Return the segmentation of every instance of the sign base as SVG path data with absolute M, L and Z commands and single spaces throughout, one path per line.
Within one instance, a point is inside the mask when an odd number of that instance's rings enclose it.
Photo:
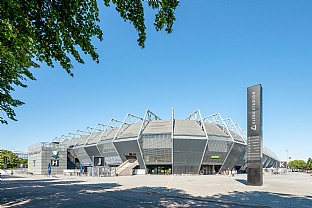
M 263 174 L 262 167 L 248 167 L 247 174 L 247 185 L 254 186 L 262 186 L 263 184 Z

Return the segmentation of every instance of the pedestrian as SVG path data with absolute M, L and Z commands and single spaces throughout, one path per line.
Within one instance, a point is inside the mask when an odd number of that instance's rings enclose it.
M 234 177 L 235 172 L 234 167 L 231 171 L 232 177 Z

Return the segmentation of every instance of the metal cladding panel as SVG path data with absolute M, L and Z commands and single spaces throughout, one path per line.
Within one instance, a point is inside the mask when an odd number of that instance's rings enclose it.
M 279 161 L 279 159 L 274 152 L 264 145 L 263 148 L 263 155 L 267 155 L 272 158 L 276 160 L 277 161 Z
M 46 167 L 42 166 L 43 154 L 43 149 L 41 145 L 33 145 L 28 148 L 28 160 L 29 164 L 28 167 L 28 171 L 34 174 L 44 174 L 44 169 L 46 169 Z
M 267 155 L 264 154 L 262 158 L 262 167 L 264 168 L 268 168 L 268 164 L 269 164 L 271 160 L 270 159 Z
M 272 157 L 272 154 L 268 154 L 267 152 L 263 152 L 262 165 L 263 168 L 266 168 L 275 167 L 278 162 L 279 164 L 279 160 L 275 158 L 275 153 Z
M 211 139 L 209 139 L 208 142 L 208 146 L 206 150 L 208 150 L 210 152 L 222 152 L 226 153 L 229 152 L 230 149 L 233 142 L 228 140 Z
M 173 173 L 176 174 L 198 174 L 199 169 L 201 164 L 201 160 L 203 155 L 206 143 L 206 140 L 202 139 L 175 139 L 174 137 L 173 144 Z
M 172 143 L 171 138 L 141 138 L 143 139 L 142 144 L 142 148 L 146 150 L 149 149 L 164 149 L 168 148 L 171 149 L 172 147 Z
M 76 161 L 76 159 L 77 157 L 72 148 L 68 148 L 67 151 L 67 169 L 72 169 L 79 168 L 79 162 Z
M 115 146 L 117 151 L 119 154 L 128 153 L 136 153 L 138 152 L 139 154 L 140 150 L 137 142 L 137 140 L 128 140 L 130 141 L 125 140 L 123 141 L 118 142 L 114 141 L 114 146 Z
M 247 150 L 247 146 L 246 146 L 238 160 L 236 164 L 234 165 L 237 166 L 244 166 L 246 163 L 247 162 L 245 156 L 246 158 Z
M 243 154 L 246 147 L 246 145 L 238 143 L 234 143 L 232 148 L 229 153 L 225 161 L 220 170 L 221 172 L 223 171 L 230 170 L 235 167 L 235 165 L 238 161 L 238 160 L 242 154 Z
M 84 148 L 86 152 L 89 156 L 91 158 L 94 156 L 99 157 L 97 156 L 101 156 L 100 152 L 99 151 L 95 145 L 91 146 L 85 146 Z
M 76 144 L 74 143 L 76 143 L 78 139 L 76 138 L 74 139 L 69 139 L 62 142 L 62 144 L 68 148 L 74 145 Z
M 174 124 L 174 135 L 185 135 L 200 136 L 205 137 L 205 133 L 204 132 L 200 126 L 197 122 L 198 121 L 190 120 L 176 120 Z
M 84 145 L 86 142 L 89 136 L 90 135 L 84 135 L 80 137 L 78 141 L 77 146 Z
M 207 140 L 200 137 L 199 139 L 195 139 L 197 138 L 195 137 L 191 139 L 178 139 L 174 138 L 173 141 L 173 151 L 176 152 L 199 152 L 203 153 L 205 146 Z
M 272 160 L 268 163 L 267 167 L 270 168 L 272 167 L 275 168 L 277 167 L 275 161 L 272 161 Z
M 228 137 L 214 136 L 209 136 L 208 145 L 205 152 L 203 160 L 203 164 L 208 165 L 222 165 L 224 162 L 227 155 L 231 148 L 233 143 Z
M 102 141 L 103 141 L 113 138 L 118 130 L 118 128 L 111 128 L 113 129 L 108 129 L 104 131 L 101 135 L 101 139 L 100 137 L 98 141 L 99 143 Z
M 221 152 L 214 152 L 208 151 L 210 152 L 206 152 L 204 156 L 202 164 L 205 165 L 222 165 L 226 157 L 227 153 Z
M 235 133 L 231 131 L 230 132 L 232 136 L 235 141 L 244 142 L 245 142 L 243 138 Z
M 124 132 L 132 125 L 130 124 L 126 124 L 122 125 L 119 129 L 118 128 L 117 135 L 114 136 L 116 137 L 115 140 L 119 140 L 118 139 L 122 134 Z
M 122 162 L 122 161 L 113 144 L 113 139 L 108 139 L 110 140 L 106 140 L 102 141 L 97 145 L 101 153 L 104 157 L 105 161 L 106 164 L 111 165 L 121 164 Z
M 91 135 L 90 136 L 88 139 L 87 144 L 92 144 L 97 143 L 97 142 L 100 138 L 103 132 L 96 132 Z
M 265 161 L 265 165 L 262 161 L 263 167 L 264 168 L 269 168 L 273 167 L 273 163 L 276 167 L 276 161 L 275 161 L 268 157 L 266 163 Z
M 158 120 L 154 121 L 150 121 L 145 128 L 142 134 L 159 134 L 170 133 L 171 135 L 172 129 L 172 121 L 170 120 Z
M 139 140 L 139 142 L 143 155 L 144 160 L 146 165 L 171 165 L 172 163 L 172 143 L 171 134 L 160 134 L 158 135 L 142 135 Z
M 142 122 L 139 122 L 132 124 L 125 129 L 120 135 L 119 134 L 117 139 L 116 137 L 116 140 L 124 138 L 137 137 L 141 128 Z
M 210 135 L 223 136 L 228 137 L 229 135 L 225 132 L 223 131 L 222 127 L 221 127 L 218 125 L 214 123 L 209 123 L 205 122 L 204 124 L 207 134 Z
M 143 161 L 138 144 L 137 140 L 131 140 L 129 141 L 125 141 L 115 142 L 114 140 L 114 145 L 123 162 L 127 160 L 126 156 L 124 155 L 128 155 L 130 153 L 133 155 L 134 152 L 135 154 L 140 166 L 140 168 L 144 168 L 144 164 Z
M 100 142 L 97 146 L 98 146 L 98 148 L 103 156 L 104 156 L 108 155 L 106 154 L 115 153 L 117 156 L 118 154 L 113 144 L 113 139 L 109 139 L 111 140 L 105 140 L 104 142 Z
M 106 134 L 105 133 L 102 135 L 106 137 L 102 138 L 101 137 L 101 141 L 111 139 L 113 139 L 118 131 L 119 131 L 119 126 L 118 128 L 114 128 L 114 129 L 108 131 L 106 136 Z
M 277 168 L 277 161 L 275 160 L 271 160 L 270 164 L 267 166 Z
M 66 148 L 64 148 L 56 144 L 55 146 L 52 142 L 52 144 L 51 147 L 45 148 L 44 149 L 42 156 L 42 163 L 43 161 L 42 167 L 46 167 L 43 169 L 47 171 L 47 167 L 48 163 L 51 163 L 51 173 L 54 174 L 62 174 L 64 169 L 67 169 L 67 152 Z M 57 151 L 58 153 L 59 158 L 57 159 L 56 160 L 59 161 L 55 163 L 59 165 L 53 166 L 52 160 L 55 161 L 55 160 L 52 156 L 52 151 Z M 47 174 L 46 172 L 45 174 Z
M 76 155 L 78 158 L 81 164 L 83 164 L 85 166 L 91 166 L 92 164 L 92 162 L 89 156 L 85 150 L 83 146 L 79 146 L 81 147 L 75 147 L 73 150 Z
M 64 169 L 67 169 L 67 149 L 65 145 L 56 143 L 42 143 L 44 142 L 29 146 L 29 150 L 28 159 L 29 162 L 28 171 L 34 174 L 47 174 L 48 170 L 47 171 L 49 162 L 51 165 L 51 170 L 52 174 L 62 174 Z M 53 156 L 55 156 L 54 152 L 57 152 L 59 157 L 57 158 Z M 54 161 L 58 161 L 55 164 Z

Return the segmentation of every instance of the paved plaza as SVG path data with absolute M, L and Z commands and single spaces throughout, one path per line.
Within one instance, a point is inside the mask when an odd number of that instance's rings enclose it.
M 309 174 L 297 173 L 289 173 L 285 175 L 264 175 L 264 185 L 260 187 L 246 186 L 246 174 L 231 176 L 218 175 L 196 176 L 150 175 L 145 175 L 110 177 L 62 176 L 62 175 L 50 178 L 42 176 L 26 175 L 2 176 L 0 189 L 1 207 L 284 207 L 301 207 L 305 208 L 312 207 L 312 176 Z

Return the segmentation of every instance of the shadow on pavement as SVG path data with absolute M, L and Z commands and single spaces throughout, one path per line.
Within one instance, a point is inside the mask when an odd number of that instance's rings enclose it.
M 235 207 L 297 207 L 312 208 L 312 196 L 301 197 L 285 194 L 258 191 L 234 192 L 226 194 L 221 194 L 205 197 L 194 197 L 178 189 L 171 189 L 164 187 L 139 187 L 126 189 L 118 183 L 105 183 L 103 178 L 103 183 L 87 184 L 79 180 L 50 179 L 36 180 L 16 180 L 5 180 L 1 182 L 0 190 L 1 204 L 4 207 L 145 207 L 226 207 L 230 208 Z
M 245 185 L 247 185 L 247 180 L 243 179 L 234 179 L 237 181 Z

